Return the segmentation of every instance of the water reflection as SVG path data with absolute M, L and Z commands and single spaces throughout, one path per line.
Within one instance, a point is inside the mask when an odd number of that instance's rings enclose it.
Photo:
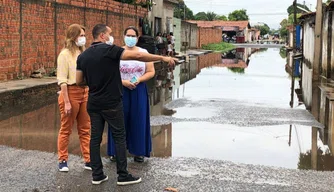
M 56 104 L 51 104 L 36 110 L 6 119 L 7 120 L 0 121 L 0 144 L 27 150 L 36 150 L 50 152 L 57 152 L 57 138 L 60 125 L 58 105 Z M 152 135 L 153 149 L 152 154 L 153 156 L 162 157 L 171 156 L 171 140 L 172 124 L 152 127 Z M 78 135 L 74 131 L 70 138 L 69 151 L 72 154 L 81 155 Z M 101 154 L 106 154 L 106 146 L 107 140 L 106 127 L 101 149 Z
M 298 169 L 332 170 L 334 162 L 327 146 L 322 143 L 318 134 L 318 129 L 306 126 L 294 125 L 267 126 L 261 127 L 240 127 L 232 125 L 227 125 L 215 124 L 204 122 L 183 122 L 181 123 L 173 123 L 173 138 L 172 155 L 178 157 L 192 157 L 207 158 L 221 160 L 229 160 L 235 162 L 266 165 Z M 242 101 L 248 101 L 252 103 L 260 103 L 271 107 L 296 108 L 305 109 L 305 106 L 301 106 L 300 95 L 295 93 L 295 89 L 300 89 L 299 84 L 295 83 L 289 74 L 285 72 L 285 59 L 281 57 L 283 50 L 275 49 L 262 49 L 258 50 L 254 49 L 246 49 L 244 50 L 235 50 L 222 56 L 221 63 L 210 67 L 203 68 L 194 80 L 190 81 L 174 90 L 174 98 L 186 98 L 190 100 L 207 100 L 213 98 L 235 99 Z M 204 106 L 197 110 L 184 107 L 177 108 L 177 112 L 174 116 L 178 118 L 182 118 L 203 117 L 203 111 L 208 115 L 215 112 Z M 247 69 L 242 76 L 232 74 L 228 67 Z
M 245 69 L 248 67 L 250 60 L 251 59 L 249 59 L 252 54 L 256 52 L 266 51 L 268 49 L 248 48 L 238 48 L 236 49 L 226 53 L 222 54 L 222 60 L 221 64 L 216 65 L 220 67 L 224 67 L 228 68 L 228 70 L 234 73 L 243 74 L 245 73 Z

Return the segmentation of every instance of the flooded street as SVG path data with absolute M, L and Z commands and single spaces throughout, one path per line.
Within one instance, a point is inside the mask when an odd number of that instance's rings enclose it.
M 81 163 L 79 141 L 75 130 L 71 136 L 69 148 L 70 154 L 69 166 L 80 168 L 64 175 L 57 172 L 56 166 L 57 136 L 60 125 L 58 105 L 55 101 L 27 112 L 27 110 L 17 111 L 13 117 L 0 116 L 0 151 L 3 155 L 2 160 L 4 164 L 10 163 L 14 166 L 3 172 L 9 177 L 0 176 L 2 183 L 0 187 L 9 191 L 94 191 L 114 190 L 119 191 L 160 191 L 169 185 L 184 191 L 330 191 L 334 175 L 330 172 L 300 172 L 296 169 L 311 169 L 311 146 L 314 141 L 319 148 L 317 170 L 334 171 L 334 162 L 327 146 L 322 143 L 321 134 L 312 142 L 312 127 L 323 128 L 305 108 L 291 88 L 291 77 L 285 69 L 286 59 L 280 56 L 280 50 L 275 48 L 263 49 L 239 48 L 224 55 L 213 53 L 199 56 L 196 61 L 190 57 L 190 63 L 176 66 L 173 75 L 173 88 L 169 87 L 165 78 L 160 87 L 156 85 L 165 74 L 158 71 L 156 79 L 148 83 L 150 88 L 152 136 L 152 157 L 143 164 L 137 164 L 129 159 L 129 170 L 143 177 L 144 182 L 137 186 L 120 188 L 113 185 L 89 186 L 90 172 L 81 170 Z M 116 167 L 106 158 L 106 133 L 101 147 L 107 174 L 114 180 Z M 39 174 L 44 177 L 36 180 L 30 178 Z M 28 171 L 20 170 L 22 166 L 30 166 Z M 295 89 L 299 88 L 299 82 L 296 78 Z M 18 182 L 32 184 L 26 186 Z M 11 179 L 17 184 L 12 186 Z M 47 180 L 48 176 L 55 179 Z
M 193 157 L 232 161 L 242 163 L 299 169 L 304 168 L 311 169 L 310 156 L 307 162 L 301 156 L 311 150 L 311 134 L 312 126 L 321 126 L 314 122 L 312 117 L 298 101 L 296 94 L 294 94 L 293 109 L 290 109 L 291 93 L 291 78 L 285 70 L 285 64 L 286 60 L 280 57 L 278 48 L 257 51 L 250 56 L 248 65 L 243 60 L 239 61 L 241 67 L 239 71 L 225 66 L 234 66 L 228 63 L 230 59 L 222 59 L 225 63 L 202 69 L 196 78 L 180 86 L 174 93 L 174 101 L 169 105 L 178 112 L 174 116 L 172 136 L 172 157 Z M 327 150 L 319 139 L 319 146 Z M 326 163 L 333 164 L 327 161 Z

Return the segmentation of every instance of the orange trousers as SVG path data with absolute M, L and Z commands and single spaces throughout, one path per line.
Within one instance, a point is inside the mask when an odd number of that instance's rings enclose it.
M 65 114 L 65 104 L 63 96 L 61 92 L 58 98 L 58 101 L 60 112 L 61 127 L 59 131 L 58 138 L 58 161 L 64 161 L 62 160 L 68 161 L 68 152 L 69 138 L 72 132 L 72 130 L 75 120 L 77 121 L 77 129 L 79 137 L 81 150 L 84 160 L 86 163 L 90 162 L 90 127 L 91 129 L 90 119 L 89 115 L 87 111 L 88 91 L 88 87 L 82 87 L 74 85 L 72 86 L 68 86 L 68 94 L 72 109 L 70 114 Z

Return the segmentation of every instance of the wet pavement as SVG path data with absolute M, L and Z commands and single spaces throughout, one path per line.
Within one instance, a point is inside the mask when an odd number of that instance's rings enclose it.
M 290 191 L 332 191 L 334 174 L 329 171 L 334 170 L 334 160 L 328 150 L 321 140 L 321 135 L 312 140 L 311 133 L 313 127 L 323 128 L 305 108 L 291 89 L 291 77 L 285 70 L 286 59 L 281 58 L 279 49 L 262 49 L 240 48 L 222 56 L 218 64 L 216 54 L 202 55 L 195 67 L 185 65 L 177 66 L 174 72 L 174 89 L 152 88 L 152 95 L 161 95 L 156 92 L 165 91 L 162 97 L 152 96 L 154 105 L 151 112 L 156 116 L 151 116 L 153 149 L 152 157 L 141 164 L 134 163 L 129 157 L 129 171 L 143 178 L 143 183 L 127 187 L 116 187 L 115 165 L 105 157 L 103 159 L 106 172 L 111 180 L 100 186 L 91 186 L 91 173 L 83 169 L 83 161 L 80 157 L 79 141 L 76 133 L 72 134 L 69 149 L 71 153 L 69 164 L 70 172 L 66 174 L 57 172 L 57 135 L 59 127 L 59 112 L 56 102 L 35 110 L 0 121 L 0 146 L 1 159 L 0 191 L 132 191 L 136 192 L 161 191 L 167 187 L 177 188 L 180 192 L 185 191 Z M 311 145 L 315 142 L 318 147 L 318 170 L 326 170 L 326 172 L 311 171 Z M 104 135 L 101 154 L 106 154 L 106 135 Z M 166 107 L 175 111 L 160 108 L 167 103 Z M 185 84 L 180 83 L 187 77 Z M 299 88 L 297 80 L 295 87 Z

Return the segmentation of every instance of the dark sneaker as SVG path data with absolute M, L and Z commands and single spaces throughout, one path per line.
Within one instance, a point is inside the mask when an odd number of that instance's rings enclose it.
M 142 156 L 135 156 L 134 159 L 135 162 L 142 163 L 144 162 L 144 157 Z
M 92 171 L 90 170 L 92 170 L 91 163 L 89 162 L 87 163 L 85 163 L 84 168 L 84 169 Z
M 97 185 L 98 185 L 108 180 L 108 176 L 104 175 L 102 177 L 98 179 L 94 179 L 92 180 L 92 184 Z
M 117 185 L 125 186 L 126 185 L 136 184 L 141 182 L 142 181 L 141 178 L 137 177 L 134 177 L 130 174 L 128 174 L 128 176 L 124 178 L 118 178 Z
M 68 172 L 69 170 L 67 163 L 68 162 L 64 160 L 61 162 L 59 162 L 59 171 L 62 172 Z
M 116 157 L 114 156 L 110 156 L 110 161 L 112 162 L 116 162 Z

